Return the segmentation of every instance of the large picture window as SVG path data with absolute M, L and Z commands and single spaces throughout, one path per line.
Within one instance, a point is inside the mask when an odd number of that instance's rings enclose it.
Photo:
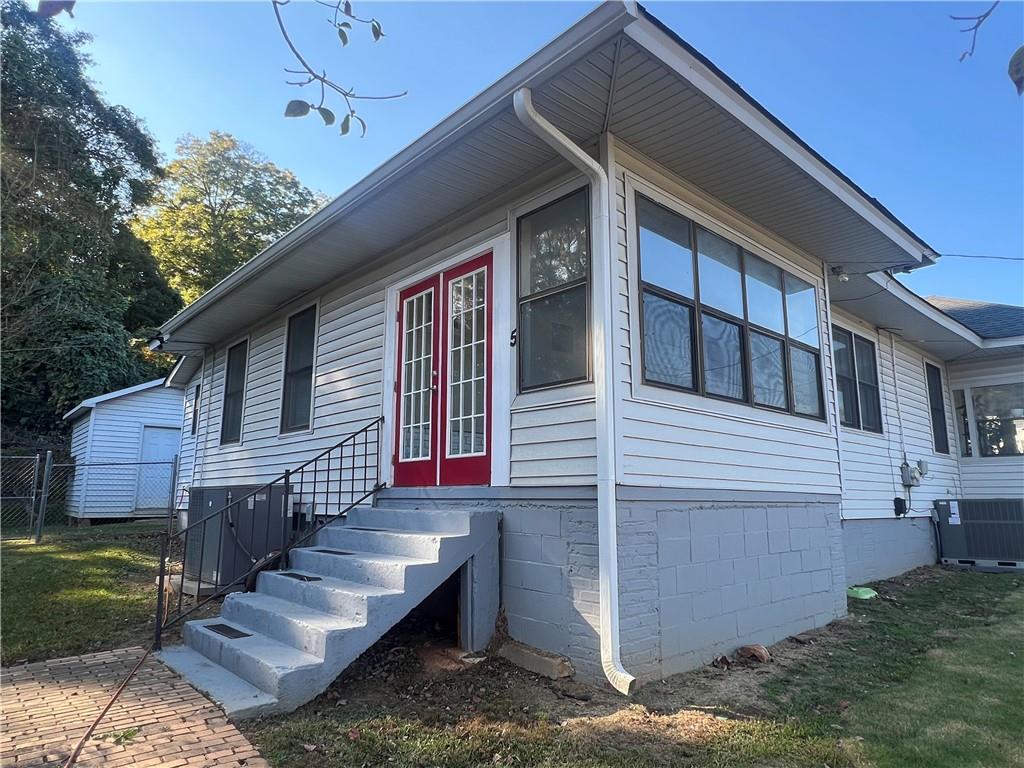
M 229 348 L 227 353 L 224 391 L 220 437 L 220 444 L 239 443 L 241 436 L 248 341 L 243 341 Z
M 975 454 L 971 431 L 973 426 L 977 439 L 977 454 L 984 457 L 1024 456 L 1024 383 L 1002 384 L 969 387 L 965 390 L 958 389 L 953 392 L 961 444 L 961 455 L 967 457 Z
M 520 392 L 589 380 L 589 285 L 590 271 L 589 204 L 588 190 L 584 188 L 520 218 L 518 222 L 518 274 L 519 326 L 517 342 Z
M 832 326 L 833 350 L 836 374 L 838 403 L 841 424 L 848 427 L 881 433 L 882 427 L 879 380 L 876 361 L 875 344 L 838 326 Z
M 823 392 L 821 385 L 817 296 L 814 286 L 638 193 L 636 203 L 639 258 L 643 382 L 819 419 L 824 417 Z
M 312 306 L 288 318 L 281 424 L 281 432 L 290 432 L 308 429 L 310 425 L 313 383 L 314 353 L 316 333 L 316 307 Z

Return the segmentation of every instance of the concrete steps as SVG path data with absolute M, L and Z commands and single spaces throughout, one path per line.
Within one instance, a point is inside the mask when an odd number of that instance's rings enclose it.
M 319 694 L 351 663 L 452 574 L 463 567 L 463 590 L 473 615 L 463 617 L 467 650 L 480 650 L 489 641 L 497 611 L 497 514 L 489 511 L 377 507 L 353 509 L 347 520 L 330 525 L 318 534 L 313 545 L 291 551 L 287 570 L 260 573 L 253 593 L 230 593 L 224 600 L 219 617 L 186 622 L 183 633 L 185 645 L 163 651 L 160 658 L 223 706 L 229 717 L 240 718 L 292 710 Z

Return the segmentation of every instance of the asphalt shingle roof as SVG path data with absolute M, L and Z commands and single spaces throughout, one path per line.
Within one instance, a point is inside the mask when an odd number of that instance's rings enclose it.
M 1024 335 L 1024 307 L 965 299 L 935 296 L 928 296 L 927 301 L 982 337 L 991 339 L 1012 337 Z

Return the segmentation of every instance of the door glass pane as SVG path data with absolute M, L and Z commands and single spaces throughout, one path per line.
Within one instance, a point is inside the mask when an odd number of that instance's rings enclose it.
M 728 241 L 706 230 L 698 228 L 697 233 L 698 255 L 698 270 L 701 302 L 740 318 L 743 318 L 743 300 L 740 267 L 740 248 Z
M 586 313 L 587 295 L 586 283 L 557 293 L 524 302 L 521 307 L 520 336 L 520 380 L 523 389 L 586 379 L 588 373 Z
M 784 409 L 788 408 L 786 386 L 784 344 L 780 340 L 752 331 L 750 335 L 753 396 L 756 404 Z
M 520 296 L 525 297 L 587 276 L 589 261 L 589 218 L 587 189 L 582 190 L 519 219 L 519 254 Z
M 412 321 L 412 326 L 405 329 L 406 342 L 402 351 L 403 380 L 405 387 L 402 400 L 401 428 L 402 444 L 400 454 L 401 460 L 415 460 L 429 458 L 431 443 L 431 428 L 433 369 L 433 324 L 432 289 L 405 300 L 404 315 L 407 321 Z
M 739 326 L 704 313 L 702 320 L 703 330 L 703 355 L 705 388 L 708 393 L 734 399 L 746 399 L 746 390 L 744 376 L 742 330 Z
M 822 402 L 818 355 L 791 345 L 791 376 L 795 411 L 800 414 L 821 417 L 823 408 Z
M 690 389 L 694 389 L 692 326 L 693 310 L 688 306 L 669 300 L 649 292 L 643 294 L 644 332 L 643 361 L 645 381 Z
M 807 345 L 815 347 L 819 347 L 818 328 L 818 312 L 814 287 L 808 283 L 786 272 L 785 277 L 786 307 L 788 326 L 788 336 Z
M 744 253 L 745 264 L 748 320 L 752 323 L 780 333 L 785 333 L 782 287 L 782 270 L 775 266 L 749 253 Z
M 483 429 L 486 411 L 486 325 L 486 271 L 479 271 L 453 280 L 449 283 L 450 357 L 454 362 L 448 373 L 448 404 L 447 408 L 448 430 L 448 456 L 462 456 L 484 453 L 486 449 Z M 461 334 L 455 335 L 456 328 L 461 328 Z
M 690 221 L 647 199 L 638 195 L 636 201 L 636 210 L 639 229 L 639 248 L 642 280 L 688 298 L 693 298 L 694 288 Z
M 971 387 L 971 395 L 978 432 L 979 451 L 981 456 L 1015 456 L 1024 455 L 1024 383 L 978 387 Z

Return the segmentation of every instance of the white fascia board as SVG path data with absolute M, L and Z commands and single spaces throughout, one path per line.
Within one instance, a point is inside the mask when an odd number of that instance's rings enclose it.
M 895 243 L 919 263 L 933 260 L 937 254 L 925 244 L 912 237 L 883 213 L 869 200 L 813 153 L 769 118 L 731 85 L 647 18 L 641 18 L 626 27 L 625 33 L 653 56 L 657 58 L 794 163 L 885 236 Z
M 634 2 L 604 2 L 563 33 L 380 166 L 320 210 L 313 214 L 214 286 L 161 326 L 160 333 L 165 337 L 189 321 L 226 294 L 253 278 L 284 255 L 385 186 L 477 125 L 510 106 L 512 94 L 521 87 L 533 84 L 543 79 L 565 60 L 581 50 L 588 51 L 620 31 L 637 18 L 638 11 Z

